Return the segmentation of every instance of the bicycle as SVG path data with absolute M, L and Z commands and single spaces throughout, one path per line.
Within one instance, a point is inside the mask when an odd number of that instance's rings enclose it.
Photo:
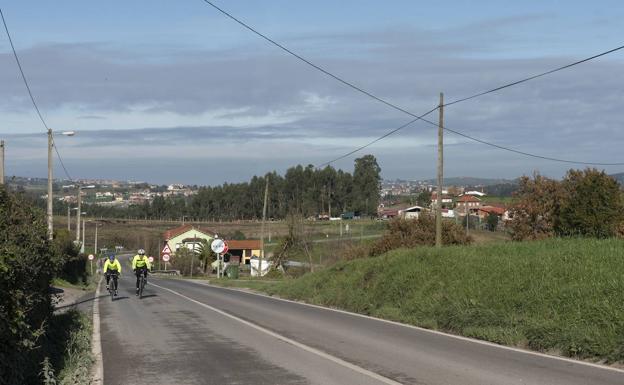
M 148 270 L 145 270 L 145 272 L 140 274 L 139 281 L 139 299 L 142 299 L 144 289 L 146 282 L 146 276 L 148 272 Z
M 108 289 L 111 299 L 111 301 L 114 301 L 114 297 L 117 295 L 118 283 L 118 279 L 119 273 L 117 272 L 113 272 L 109 273 L 112 281 L 109 281 Z

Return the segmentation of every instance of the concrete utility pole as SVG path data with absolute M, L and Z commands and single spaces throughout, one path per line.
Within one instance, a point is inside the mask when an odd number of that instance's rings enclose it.
M 443 175 L 443 109 L 444 105 L 443 98 L 443 93 L 440 93 L 439 112 L 438 141 L 438 151 L 437 174 L 436 221 L 436 247 L 440 248 L 442 245 L 442 197 Z
M 80 236 L 81 216 L 81 187 L 79 184 L 78 189 L 78 195 L 77 199 L 78 203 L 76 225 L 76 242 L 79 243 L 80 241 Z
M 264 244 L 265 226 L 267 207 L 269 187 L 269 177 L 267 174 L 266 179 L 265 190 L 264 194 L 263 215 L 261 229 L 261 247 L 259 259 L 258 275 L 261 279 L 262 275 L 262 264 L 264 257 Z
M 94 255 L 98 256 L 98 223 L 99 222 L 95 221 L 95 229 L 94 246 Z
M 196 232 L 194 235 L 192 251 L 192 255 L 190 271 L 190 276 L 192 279 L 193 275 L 193 271 L 195 254 L 195 246 L 197 241 L 197 237 Z
M 70 224 L 71 220 L 70 211 L 71 213 L 71 207 L 69 203 L 68 202 L 67 211 L 67 228 L 69 233 L 71 230 Z
M 47 211 L 48 233 L 48 239 L 51 240 L 53 239 L 53 181 L 53 163 L 52 153 L 53 143 L 52 130 L 48 128 L 48 182 Z
M 5 144 L 4 140 L 0 140 L 0 185 L 4 184 L 4 178 L 5 173 L 4 168 L 4 150 Z
M 82 223 L 82 240 L 81 245 L 80 252 L 84 254 L 85 250 L 85 246 L 86 220 L 83 220 Z

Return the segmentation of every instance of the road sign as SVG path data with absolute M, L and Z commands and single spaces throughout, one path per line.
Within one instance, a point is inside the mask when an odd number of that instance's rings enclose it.
M 88 257 L 89 260 L 93 260 L 94 259 L 94 255 L 93 254 L 89 254 Z
M 171 250 L 167 243 L 166 243 L 163 248 L 161 252 L 161 254 L 171 254 Z
M 148 259 L 150 263 L 153 263 L 154 259 L 153 256 L 149 256 Z
M 162 259 L 164 262 L 168 262 L 170 259 L 170 254 L 164 254 L 162 255 Z
M 212 251 L 218 254 L 224 253 L 228 251 L 228 246 L 226 242 L 222 239 L 217 238 L 212 241 L 211 246 Z

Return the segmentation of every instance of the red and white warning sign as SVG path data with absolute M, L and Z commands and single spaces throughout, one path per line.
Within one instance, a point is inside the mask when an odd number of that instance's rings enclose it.
M 163 248 L 161 252 L 162 255 L 167 254 L 171 255 L 171 250 L 168 244 L 166 243 Z
M 164 254 L 162 255 L 162 259 L 164 262 L 168 262 L 170 259 L 170 254 Z

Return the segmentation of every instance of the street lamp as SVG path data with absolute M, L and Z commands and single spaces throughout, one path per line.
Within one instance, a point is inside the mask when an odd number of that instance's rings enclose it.
M 48 239 L 51 240 L 53 239 L 53 187 L 52 189 L 53 181 L 53 163 L 52 150 L 54 145 L 52 129 L 48 129 L 47 133 L 48 135 L 48 183 L 47 210 L 48 232 Z M 76 132 L 72 131 L 65 131 L 60 134 L 67 136 L 74 136 Z

